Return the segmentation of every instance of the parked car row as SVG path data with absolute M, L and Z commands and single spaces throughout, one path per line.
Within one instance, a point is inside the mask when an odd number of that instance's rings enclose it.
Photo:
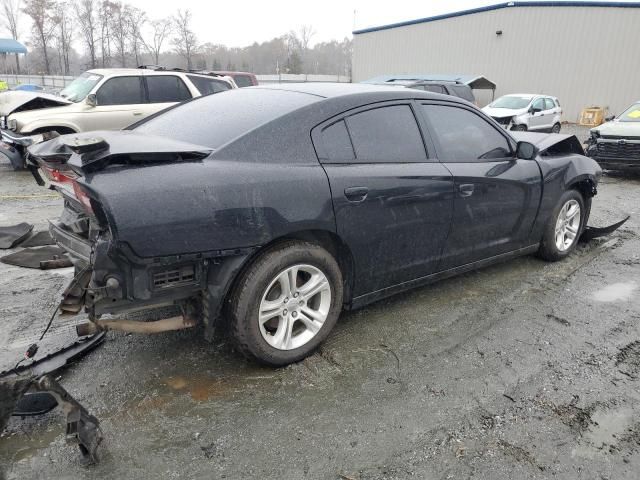
M 26 146 L 49 136 L 53 132 L 60 134 L 78 133 L 93 130 L 117 130 L 128 126 L 177 103 L 201 96 L 238 88 L 234 78 L 243 83 L 257 83 L 254 75 L 242 72 L 216 72 L 169 70 L 159 67 L 142 67 L 135 69 L 93 69 L 82 74 L 56 95 L 41 92 L 11 91 L 0 94 L 0 131 L 3 139 L 0 145 L 0 155 L 6 156 L 15 168 L 23 168 Z
M 268 365 L 285 365 L 308 356 L 327 337 L 343 309 L 354 309 L 401 291 L 524 254 L 535 253 L 548 260 L 560 260 L 571 253 L 586 226 L 601 170 L 594 161 L 584 156 L 576 136 L 507 131 L 472 104 L 457 97 L 408 88 L 354 84 L 289 84 L 235 89 L 185 102 L 121 131 L 96 131 L 58 137 L 29 147 L 29 161 L 45 173 L 65 200 L 62 216 L 49 227 L 53 238 L 71 255 L 78 275 L 61 304 L 62 311 L 86 309 L 90 322 L 81 332 L 130 328 L 116 317 L 103 321 L 100 316 L 170 304 L 180 305 L 182 316 L 155 324 L 153 331 L 187 328 L 201 321 L 209 333 L 214 327 L 229 329 L 244 354 Z

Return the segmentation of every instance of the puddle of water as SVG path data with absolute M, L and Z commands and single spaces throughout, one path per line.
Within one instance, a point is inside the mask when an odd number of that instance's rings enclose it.
M 611 410 L 597 411 L 591 416 L 591 420 L 594 422 L 588 430 L 584 432 L 580 445 L 574 449 L 573 454 L 579 456 L 587 458 L 592 458 L 599 453 L 608 451 L 607 446 L 615 445 L 633 422 L 633 411 L 630 409 L 620 409 L 618 410 Z
M 0 437 L 0 457 L 9 459 L 13 462 L 18 462 L 24 459 L 29 458 L 39 453 L 40 450 L 49 446 L 61 435 L 64 433 L 61 428 L 52 428 L 42 432 L 38 431 L 28 432 L 30 433 L 21 432 L 11 435 Z M 0 471 L 0 477 L 2 472 Z
M 177 376 L 167 378 L 164 382 L 171 390 L 188 392 L 194 401 L 205 401 L 217 397 L 233 393 L 236 388 L 240 387 L 242 382 L 237 379 L 213 379 L 202 376 L 194 378 L 188 378 Z
M 593 294 L 593 298 L 597 301 L 602 302 L 609 302 L 629 300 L 632 294 L 637 288 L 638 286 L 636 282 L 623 282 L 609 285 Z

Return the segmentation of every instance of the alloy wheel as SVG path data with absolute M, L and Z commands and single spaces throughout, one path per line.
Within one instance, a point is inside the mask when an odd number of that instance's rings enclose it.
M 308 264 L 300 264 L 289 267 L 274 277 L 264 292 L 260 303 L 258 318 L 261 335 L 268 344 L 279 350 L 293 350 L 306 344 L 319 332 L 327 318 L 331 307 L 332 294 L 330 284 L 326 276 L 320 269 Z
M 581 214 L 580 204 L 574 199 L 570 199 L 562 207 L 558 215 L 555 228 L 555 244 L 559 251 L 563 252 L 568 250 L 575 242 L 580 228 Z

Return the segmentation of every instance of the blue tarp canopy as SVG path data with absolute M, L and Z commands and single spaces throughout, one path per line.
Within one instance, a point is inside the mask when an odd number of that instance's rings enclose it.
M 6 39 L 0 38 L 0 54 L 4 53 L 8 53 L 12 54 L 15 53 L 22 54 L 26 54 L 27 50 L 25 46 L 17 41 L 13 39 Z
M 496 90 L 496 84 L 492 82 L 485 77 L 481 75 L 445 74 L 400 74 L 398 75 L 384 75 L 372 78 L 361 83 L 371 83 L 378 84 L 388 82 L 400 81 L 419 80 L 445 81 L 450 82 L 459 82 L 467 85 L 473 89 L 485 89 Z

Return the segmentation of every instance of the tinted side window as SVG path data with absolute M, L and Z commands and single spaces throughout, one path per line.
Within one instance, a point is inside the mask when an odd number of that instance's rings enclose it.
M 99 89 L 96 94 L 97 98 L 97 102 L 99 106 L 112 105 L 124 105 L 145 103 L 143 97 L 140 77 L 133 76 L 131 77 L 117 77 L 107 80 Z
M 468 101 L 473 103 L 475 100 L 472 90 L 468 86 L 458 85 L 450 85 L 449 88 L 455 95 Z
M 188 89 L 180 77 L 167 75 L 165 76 L 149 76 L 145 77 L 147 85 L 149 99 L 149 103 L 159 103 L 180 102 L 192 98 L 192 97 Z
M 545 101 L 546 106 L 546 110 L 552 109 L 556 107 L 554 101 L 550 98 L 546 98 Z
M 214 78 L 210 78 L 202 77 L 198 76 L 188 75 L 188 77 L 202 95 L 205 95 L 222 92 L 230 89 L 231 87 L 228 83 Z
M 443 161 L 463 162 L 482 161 L 494 159 L 500 159 L 512 156 L 510 145 L 504 136 L 480 116 L 466 109 L 449 106 L 437 105 L 422 105 L 427 115 L 434 133 L 440 146 L 439 151 L 439 159 Z
M 233 75 L 233 78 L 238 87 L 245 87 L 252 86 L 253 84 L 251 78 L 247 75 Z
M 421 135 L 411 108 L 407 104 L 377 108 L 349 116 L 346 120 L 358 163 L 359 162 L 413 162 L 426 160 L 426 154 Z
M 322 129 L 322 135 L 323 157 L 330 161 L 347 161 L 352 160 L 355 158 L 350 138 L 344 121 L 342 120 Z

